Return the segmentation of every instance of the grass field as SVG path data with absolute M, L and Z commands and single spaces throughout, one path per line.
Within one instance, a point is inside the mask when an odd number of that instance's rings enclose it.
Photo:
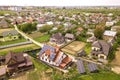
M 40 48 L 34 44 L 27 44 L 29 45 L 25 45 L 14 47 L 9 48 L 5 49 L 1 49 L 0 51 L 0 55 L 4 55 L 8 53 L 10 51 L 16 52 L 20 52 L 28 50 L 30 50 L 38 48 Z
M 20 39 L 12 41 L 0 42 L 0 46 L 8 45 L 13 44 L 20 43 L 21 42 L 25 42 L 26 40 L 22 38 L 23 39 Z
M 87 55 L 89 55 L 92 49 L 91 50 L 91 46 L 92 48 L 91 43 L 87 43 L 84 50 L 86 51 Z
M 46 34 L 40 37 L 36 38 L 33 39 L 35 40 L 42 43 L 42 42 L 46 42 L 49 41 L 50 35 L 48 34 Z
M 62 47 L 62 51 L 70 53 L 74 55 L 78 52 L 85 47 L 85 43 L 83 42 L 75 41 L 69 44 L 63 48 Z
M 31 36 L 33 38 L 37 38 L 43 35 L 43 33 L 39 32 L 35 32 L 28 35 Z

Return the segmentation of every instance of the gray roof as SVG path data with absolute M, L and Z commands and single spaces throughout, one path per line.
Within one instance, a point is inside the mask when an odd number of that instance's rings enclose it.
M 77 60 L 77 67 L 80 74 L 82 74 L 86 72 L 85 69 L 84 65 L 82 60 Z
M 106 42 L 103 40 L 98 40 L 100 41 L 95 41 L 92 45 L 93 47 L 97 47 L 101 49 L 102 52 L 103 50 L 103 53 L 107 56 L 108 55 L 111 48 L 110 44 Z
M 82 50 L 76 54 L 81 57 L 83 56 L 86 56 L 86 54 L 85 50 Z
M 69 33 L 66 33 L 65 38 L 69 38 L 74 39 L 74 35 Z
M 15 35 L 19 34 L 16 30 L 12 30 L 10 31 L 6 31 L 2 33 L 2 37 L 3 35 L 4 37 L 10 35 L 8 34 Z
M 97 72 L 98 70 L 97 65 L 93 63 L 88 63 L 88 68 L 90 72 Z
M 6 22 L 5 19 L 2 19 L 0 22 L 0 26 L 3 28 L 7 28 L 8 26 L 7 20 Z

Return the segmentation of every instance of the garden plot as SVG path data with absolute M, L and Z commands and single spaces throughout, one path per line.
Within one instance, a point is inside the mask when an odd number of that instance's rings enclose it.
M 61 49 L 63 50 L 61 51 L 65 52 L 70 53 L 74 55 L 78 52 L 85 47 L 85 43 L 83 42 L 78 41 L 74 41 Z

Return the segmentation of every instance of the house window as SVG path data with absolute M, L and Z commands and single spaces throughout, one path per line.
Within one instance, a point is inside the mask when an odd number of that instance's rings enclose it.
M 104 59 L 104 56 L 100 56 L 101 59 Z

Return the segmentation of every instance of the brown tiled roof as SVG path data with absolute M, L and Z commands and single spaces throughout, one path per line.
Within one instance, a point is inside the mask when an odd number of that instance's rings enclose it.
M 11 59 L 13 59 L 15 61 L 17 62 L 15 63 L 20 62 L 21 62 L 25 60 L 23 56 L 23 53 L 15 53 L 12 52 L 8 53 L 5 57 L 6 61 L 5 59 L 5 64 L 8 64 Z
M 45 52 L 49 57 L 51 53 L 50 49 L 46 50 Z
M 2 76 L 6 74 L 6 68 L 0 68 L 0 76 Z
M 25 57 L 26 61 L 26 66 L 30 66 L 34 64 L 33 63 L 29 56 L 27 56 Z
M 67 56 L 67 57 L 62 60 L 62 62 L 67 64 L 73 60 L 71 58 Z

